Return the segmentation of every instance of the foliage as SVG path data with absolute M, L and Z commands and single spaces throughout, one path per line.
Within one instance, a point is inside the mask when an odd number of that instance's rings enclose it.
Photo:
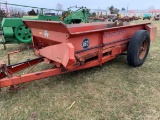
M 111 14 L 118 14 L 119 10 L 117 7 L 116 9 L 113 5 L 109 7 L 109 9 L 111 12 Z
M 37 14 L 33 8 L 31 11 L 28 11 L 28 15 L 34 15 L 32 16 L 36 15 L 37 15 Z
M 36 14 L 39 15 L 39 11 L 38 8 Z
M 11 7 L 9 8 L 10 16 L 14 17 L 12 16 L 16 17 L 20 17 L 24 15 L 25 13 L 25 11 L 23 9 L 15 7 Z
M 124 7 L 120 10 L 126 10 Z
M 63 5 L 59 3 L 56 5 L 56 9 L 59 10 L 58 13 L 59 13 L 60 10 L 63 10 Z
M 6 14 L 4 10 L 0 10 L 0 16 L 2 17 L 6 16 Z

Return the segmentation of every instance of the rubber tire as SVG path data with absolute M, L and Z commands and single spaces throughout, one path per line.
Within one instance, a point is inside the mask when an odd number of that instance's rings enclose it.
M 129 44 L 127 52 L 127 60 L 129 65 L 136 67 L 141 66 L 144 62 L 148 54 L 150 46 L 150 36 L 148 32 L 149 31 L 143 30 L 138 30 L 133 36 L 130 41 Z M 146 53 L 144 57 L 142 58 L 144 59 L 140 59 L 139 56 L 140 47 L 144 40 L 147 40 L 148 44 Z

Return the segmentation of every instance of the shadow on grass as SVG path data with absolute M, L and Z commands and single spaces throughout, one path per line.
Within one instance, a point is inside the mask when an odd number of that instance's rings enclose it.
M 6 50 L 4 50 L 4 48 L 2 44 L 0 44 L 1 45 L 0 49 L 1 48 L 0 50 L 6 52 L 7 51 L 8 52 L 15 51 L 21 47 L 23 49 L 21 50 L 25 50 L 24 51 L 29 49 L 29 47 L 33 44 L 27 44 L 24 43 L 20 44 L 6 44 Z
M 104 63 L 102 67 L 98 66 L 90 68 L 72 72 L 59 75 L 43 79 L 34 81 L 29 83 L 25 88 L 20 91 L 11 93 L 7 93 L 3 91 L 4 92 L 0 93 L 1 99 L 3 101 L 17 97 L 20 97 L 22 93 L 23 94 L 33 94 L 32 92 L 36 91 L 35 95 L 39 93 L 36 92 L 42 92 L 44 88 L 51 89 L 55 88 L 53 87 L 61 86 L 61 87 L 68 86 L 74 88 L 72 89 L 76 89 L 78 87 L 83 87 L 83 85 L 90 83 L 92 84 L 97 83 L 99 84 L 100 80 L 102 81 L 102 85 L 105 80 L 103 79 L 107 79 L 107 75 L 108 76 L 111 78 L 118 77 L 113 75 L 109 75 L 113 73 L 115 68 L 118 70 L 119 68 L 120 70 L 133 69 L 133 67 L 129 66 L 126 60 L 126 56 L 117 56 L 116 58 L 106 63 Z M 133 80 L 134 84 L 139 84 L 134 81 Z M 130 85 L 132 82 L 133 81 L 129 81 Z M 47 68 L 43 66 L 43 68 L 44 68 L 46 69 Z M 60 89 L 62 88 L 58 88 Z
M 88 83 L 92 83 L 97 82 L 98 79 L 105 77 L 111 72 L 115 72 L 113 70 L 113 68 L 117 67 L 118 70 L 119 68 L 126 69 L 133 69 L 133 67 L 129 66 L 127 62 L 125 61 L 126 57 L 122 56 L 116 58 L 115 59 L 108 62 L 104 64 L 103 65 L 102 67 L 98 66 L 90 68 L 77 71 L 75 71 L 59 75 L 58 75 L 41 80 L 35 82 L 34 87 L 39 87 L 37 88 L 45 87 L 52 88 L 57 85 L 61 84 L 65 85 L 78 86 Z M 37 84 L 40 82 L 42 82 L 42 84 Z M 41 86 L 36 86 L 39 85 Z

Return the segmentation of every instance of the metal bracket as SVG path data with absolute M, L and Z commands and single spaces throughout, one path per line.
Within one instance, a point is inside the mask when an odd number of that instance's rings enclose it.
M 12 64 L 11 63 L 10 60 L 10 55 L 20 52 L 22 50 L 21 46 L 17 51 L 9 52 L 8 55 L 8 65 Z

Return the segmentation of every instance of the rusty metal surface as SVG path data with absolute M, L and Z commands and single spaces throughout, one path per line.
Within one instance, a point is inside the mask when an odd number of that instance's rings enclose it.
M 74 46 L 70 43 L 60 43 L 62 44 L 58 44 L 56 45 L 50 46 L 40 49 L 40 55 L 41 55 L 51 60 L 61 64 L 65 67 L 67 68 L 74 65 L 76 61 L 75 57 L 74 56 Z
M 23 21 L 31 28 L 33 35 L 33 41 L 34 45 L 41 44 L 41 47 L 49 46 L 57 44 L 64 42 L 68 42 L 72 43 L 75 48 L 75 51 L 78 51 L 83 49 L 81 45 L 83 40 L 86 38 L 90 40 L 90 48 L 93 47 L 97 46 L 103 43 L 104 44 L 117 41 L 118 40 L 129 38 L 131 38 L 134 33 L 138 30 L 144 29 L 145 25 L 147 25 L 151 23 L 147 23 L 135 25 L 127 25 L 119 26 L 114 23 L 94 23 L 92 26 L 92 23 L 90 23 L 79 25 L 72 25 L 71 27 L 67 27 L 67 25 L 65 25 L 59 22 L 55 22 L 29 21 Z M 110 27 L 110 25 L 113 27 L 107 28 L 108 24 Z M 73 27 L 73 26 L 75 26 L 77 27 Z
M 105 31 L 103 30 L 112 29 L 123 28 L 127 27 L 140 26 L 144 25 L 151 24 L 150 22 L 133 25 L 129 25 L 131 24 L 127 25 L 126 22 L 124 26 L 114 26 L 114 28 L 109 28 L 107 27 L 108 23 L 110 25 L 115 24 L 112 22 L 108 22 L 94 23 L 90 23 L 80 24 L 66 25 L 61 22 L 45 21 L 35 21 L 29 20 L 25 20 L 23 21 L 26 25 L 27 26 L 33 29 L 35 28 L 37 29 L 41 29 L 50 31 L 54 31 L 62 33 L 74 34 L 78 34 L 82 33 L 82 34 L 90 32 Z M 87 28 L 86 30 L 83 28 Z
M 151 24 L 146 25 L 145 27 L 149 33 L 150 35 L 151 42 L 153 42 L 155 40 L 157 32 L 157 28 L 153 25 Z

